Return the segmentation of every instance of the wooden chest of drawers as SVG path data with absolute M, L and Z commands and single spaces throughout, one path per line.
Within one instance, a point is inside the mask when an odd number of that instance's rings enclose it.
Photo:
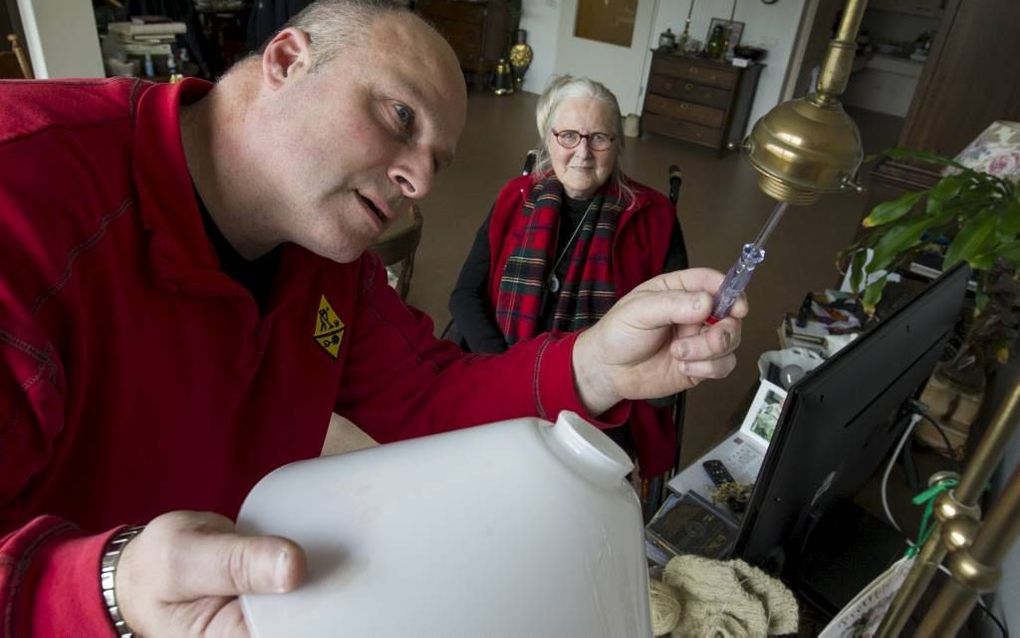
M 739 144 L 746 125 L 762 65 L 756 64 L 743 69 L 712 60 L 655 52 L 646 90 L 642 116 L 643 131 L 656 133 L 717 149 L 720 153 L 730 144 Z
M 509 8 L 505 0 L 418 0 L 415 6 L 417 11 L 445 37 L 457 55 L 462 69 L 473 75 L 472 79 L 484 83 L 487 76 L 494 70 L 500 57 L 505 57 L 508 49 L 511 31 Z

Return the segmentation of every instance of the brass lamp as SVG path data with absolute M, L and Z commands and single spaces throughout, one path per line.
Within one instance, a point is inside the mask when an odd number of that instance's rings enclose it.
M 983 523 L 977 503 L 982 489 L 1002 457 L 1003 449 L 1020 425 L 1020 375 L 1014 377 L 1007 400 L 998 408 L 956 488 L 940 496 L 935 512 L 937 523 L 893 601 L 878 631 L 879 638 L 898 637 L 947 553 L 951 577 L 917 632 L 919 636 L 955 635 L 971 610 L 979 594 L 993 590 L 998 583 L 1002 559 L 1020 536 L 1020 470 L 1013 473 L 1002 495 Z M 757 122 L 742 147 L 759 177 L 759 187 L 780 203 L 754 246 L 761 245 L 786 206 L 812 204 L 821 193 L 837 193 L 860 188 L 853 182 L 863 157 L 859 131 L 836 98 L 845 90 L 853 63 L 857 35 L 867 0 L 848 0 L 836 37 L 831 41 L 813 94 L 778 105 Z
M 830 43 L 817 84 L 817 91 L 804 98 L 782 103 L 758 120 L 742 146 L 758 175 L 759 186 L 765 193 L 779 202 L 753 242 L 743 246 L 740 255 L 713 296 L 713 306 L 709 321 L 713 323 L 727 316 L 732 305 L 747 285 L 755 269 L 765 258 L 764 244 L 789 205 L 809 205 L 822 193 L 835 193 L 858 188 L 853 181 L 863 158 L 860 135 L 856 125 L 843 109 L 837 98 L 846 88 L 856 48 L 856 38 L 867 0 L 849 0 L 835 38 Z
M 772 198 L 792 205 L 807 205 L 816 201 L 821 193 L 838 193 L 858 188 L 854 182 L 863 154 L 859 131 L 853 120 L 846 114 L 837 98 L 846 89 L 856 49 L 856 38 L 867 0 L 849 0 L 836 36 L 831 42 L 816 85 L 816 92 L 804 97 L 779 104 L 757 121 L 744 143 L 744 152 L 759 176 L 759 187 Z

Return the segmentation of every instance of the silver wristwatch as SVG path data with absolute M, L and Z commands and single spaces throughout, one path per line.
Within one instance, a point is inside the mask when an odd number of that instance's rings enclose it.
M 113 537 L 107 546 L 101 560 L 100 583 L 103 598 L 116 633 L 121 638 L 134 638 L 135 634 L 122 617 L 116 598 L 115 589 L 115 576 L 120 557 L 126 545 L 143 530 L 144 526 L 127 527 Z

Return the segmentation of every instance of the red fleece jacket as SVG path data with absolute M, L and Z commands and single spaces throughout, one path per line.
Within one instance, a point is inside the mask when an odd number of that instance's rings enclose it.
M 0 535 L 0 635 L 101 635 L 113 632 L 98 590 L 101 551 L 115 529 L 176 509 L 211 510 L 234 518 L 245 495 L 262 476 L 285 463 L 319 454 L 332 410 L 346 415 L 382 443 L 526 414 L 553 417 L 560 409 L 582 410 L 571 379 L 572 338 L 538 338 L 499 357 L 461 355 L 454 345 L 434 339 L 431 320 L 398 300 L 376 258 L 366 256 L 351 264 L 336 264 L 286 244 L 265 314 L 261 314 L 251 294 L 223 272 L 204 231 L 180 141 L 179 105 L 200 99 L 211 86 L 194 80 L 170 86 L 122 80 L 0 83 L 0 409 Z M 322 346 L 335 335 L 335 353 Z

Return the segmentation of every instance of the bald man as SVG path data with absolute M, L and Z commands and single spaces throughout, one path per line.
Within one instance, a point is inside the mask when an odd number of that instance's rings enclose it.
M 377 0 L 325 0 L 312 5 L 214 86 L 195 80 L 164 86 L 129 80 L 14 83 L 0 86 L 0 303 L 0 534 L 0 633 L 51 635 L 247 635 L 237 594 L 285 592 L 298 585 L 306 567 L 301 549 L 284 538 L 237 536 L 231 523 L 245 495 L 262 476 L 285 463 L 318 455 L 332 411 L 351 418 L 381 443 L 503 419 L 576 410 L 603 428 L 623 422 L 631 399 L 665 396 L 731 372 L 746 304 L 738 304 L 732 317 L 703 328 L 721 274 L 703 270 L 681 271 L 650 280 L 622 299 L 599 323 L 579 335 L 540 335 L 499 356 L 464 356 L 452 344 L 434 339 L 431 320 L 400 302 L 377 259 L 364 252 L 383 231 L 428 193 L 437 172 L 450 164 L 466 117 L 465 87 L 454 53 L 435 31 L 407 11 Z

